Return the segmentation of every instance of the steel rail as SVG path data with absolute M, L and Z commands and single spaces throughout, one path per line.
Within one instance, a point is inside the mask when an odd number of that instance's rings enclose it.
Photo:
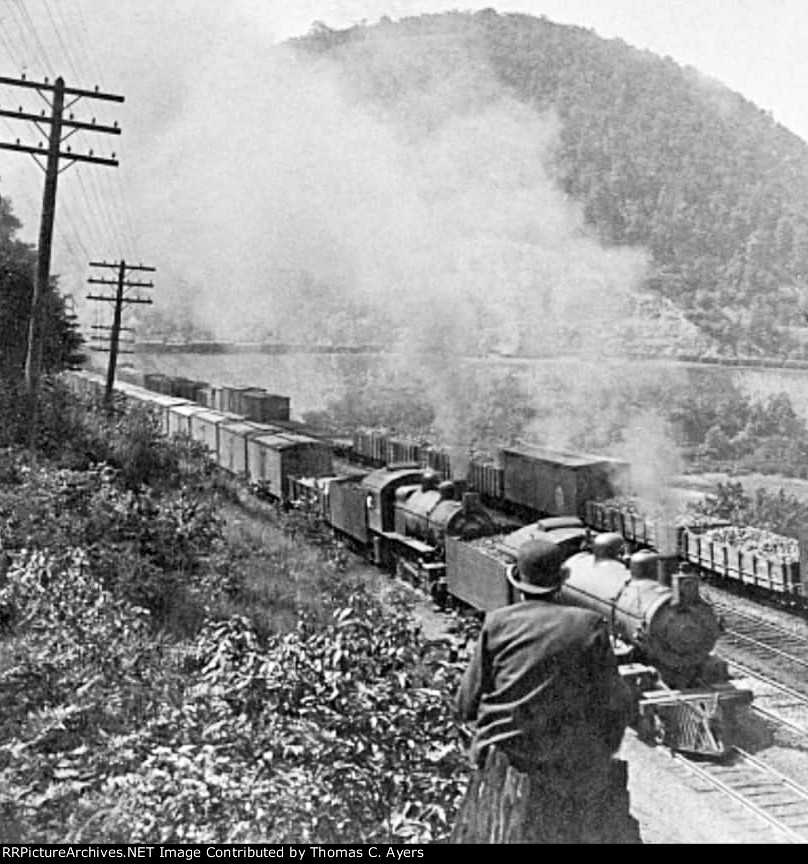
M 799 800 L 805 802 L 806 826 L 806 833 L 801 833 L 767 810 L 741 790 L 749 787 L 749 783 L 741 783 L 741 789 L 735 788 L 723 779 L 683 754 L 673 753 L 674 758 L 703 780 L 733 799 L 762 819 L 784 835 L 793 843 L 808 844 L 808 790 L 788 778 L 777 771 L 739 748 L 735 747 L 733 751 L 743 760 L 769 779 L 773 779 L 796 795 Z M 737 766 L 729 765 L 725 766 L 730 772 Z

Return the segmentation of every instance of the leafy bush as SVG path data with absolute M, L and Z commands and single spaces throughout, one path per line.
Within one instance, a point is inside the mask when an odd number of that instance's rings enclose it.
M 451 716 L 460 667 L 456 659 L 433 656 L 412 622 L 403 597 L 376 598 L 374 590 L 346 573 L 346 552 L 298 512 L 281 522 L 269 544 L 224 530 L 216 495 L 202 477 L 189 475 L 181 444 L 157 441 L 151 420 L 112 413 L 80 417 L 56 467 L 45 459 L 32 469 L 18 449 L 0 453 L 0 533 L 5 551 L 0 570 L 0 842 L 247 842 L 424 841 L 445 839 L 465 784 L 464 741 Z M 128 435 L 144 442 L 148 455 L 129 459 Z M 100 454 L 112 457 L 116 466 L 89 463 Z M 64 467 L 86 461 L 86 470 Z M 80 402 L 66 406 L 77 416 Z
M 465 769 L 459 729 L 448 720 L 459 673 L 458 665 L 430 657 L 399 600 L 392 613 L 366 592 L 354 590 L 324 629 L 315 627 L 303 614 L 295 631 L 262 644 L 245 617 L 209 623 L 191 643 L 171 645 L 152 638 L 146 613 L 107 590 L 82 553 L 73 551 L 59 558 L 35 552 L 22 557 L 11 570 L 0 603 L 20 608 L 13 639 L 4 642 L 0 675 L 0 807 L 5 816 L 0 839 L 59 842 L 249 842 L 426 841 L 445 838 L 463 788 Z
M 741 527 L 751 526 L 798 539 L 800 530 L 808 520 L 808 504 L 780 489 L 776 495 L 760 488 L 750 497 L 740 482 L 717 483 L 716 490 L 696 506 L 696 511 L 704 516 L 729 521 L 734 525 Z

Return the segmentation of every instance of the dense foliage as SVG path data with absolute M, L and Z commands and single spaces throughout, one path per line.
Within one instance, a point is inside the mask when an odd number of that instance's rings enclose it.
M 297 542 L 303 526 L 293 519 L 256 538 L 242 534 L 222 519 L 223 501 L 207 477 L 197 471 L 186 443 L 162 441 L 146 416 L 94 413 L 91 405 L 68 404 L 64 424 L 72 442 L 51 462 L 31 468 L 13 448 L 0 455 L 0 842 L 398 842 L 439 840 L 446 837 L 467 776 L 461 729 L 450 719 L 459 670 L 458 661 L 424 642 L 409 613 L 409 602 L 395 591 L 381 597 L 373 585 L 345 571 L 345 556 L 323 537 L 313 547 Z M 149 462 L 132 454 L 138 446 L 155 454 Z M 101 455 L 116 465 L 92 462 Z
M 0 199 L 0 379 L 13 383 L 21 378 L 25 363 L 36 257 L 35 249 L 15 238 L 21 224 L 13 214 L 7 199 Z M 77 365 L 83 359 L 80 350 L 83 342 L 63 296 L 58 292 L 57 281 L 53 278 L 44 305 L 45 324 L 42 360 L 42 369 L 47 372 Z
M 682 444 L 691 450 L 696 468 L 702 470 L 729 470 L 733 473 L 754 471 L 800 478 L 808 478 L 808 429 L 804 419 L 797 415 L 787 395 L 779 392 L 764 399 L 752 399 L 729 385 L 720 394 L 702 390 L 693 392 L 692 397 L 675 403 L 671 408 L 669 417 L 679 431 Z
M 400 40 L 411 54 L 438 44 L 441 50 L 428 52 L 433 73 L 456 81 L 454 42 L 473 76 L 477 67 L 468 58 L 487 63 L 515 97 L 541 110 L 554 109 L 562 121 L 560 144 L 555 155 L 555 172 L 564 189 L 583 204 L 587 219 L 608 244 L 641 246 L 651 251 L 654 267 L 647 287 L 676 304 L 689 319 L 732 351 L 784 354 L 801 350 L 791 328 L 801 324 L 808 270 L 808 146 L 764 112 L 724 86 L 670 60 L 631 48 L 619 39 L 604 40 L 591 31 L 520 15 L 501 15 L 489 9 L 475 14 L 448 13 L 335 31 L 320 25 L 296 44 L 307 51 L 334 56 L 361 77 L 362 90 L 388 106 L 403 106 L 422 89 L 428 70 L 360 62 L 365 41 L 374 36 Z M 445 58 L 446 70 L 440 71 L 440 56 Z
M 708 517 L 728 521 L 737 526 L 752 526 L 757 529 L 774 532 L 799 540 L 808 519 L 808 503 L 788 494 L 782 488 L 776 494 L 758 488 L 753 495 L 747 494 L 741 482 L 730 482 L 718 483 L 713 493 L 709 495 L 695 508 L 698 513 Z
M 436 446 L 459 446 L 475 452 L 495 450 L 499 446 L 514 443 L 526 430 L 536 414 L 536 409 L 528 394 L 526 386 L 516 375 L 508 374 L 495 381 L 457 372 L 447 367 L 438 374 L 420 377 L 391 374 L 387 377 L 349 379 L 343 394 L 329 400 L 324 411 L 306 413 L 307 422 L 345 434 L 361 428 L 383 428 L 403 437 L 427 441 Z

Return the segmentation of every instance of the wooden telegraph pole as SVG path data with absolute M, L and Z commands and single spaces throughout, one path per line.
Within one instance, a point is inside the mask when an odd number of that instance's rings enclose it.
M 111 158 L 97 157 L 91 149 L 87 154 L 74 153 L 69 145 L 64 151 L 61 143 L 80 130 L 120 135 L 120 127 L 97 125 L 94 118 L 91 122 L 75 121 L 72 114 L 65 118 L 64 111 L 83 98 L 123 103 L 125 97 L 99 92 L 97 86 L 93 91 L 67 87 L 62 76 L 51 84 L 47 78 L 42 82 L 28 81 L 24 76 L 19 79 L 0 77 L 0 84 L 20 88 L 35 89 L 47 103 L 49 93 L 52 97 L 50 116 L 23 111 L 21 106 L 18 111 L 0 109 L 0 116 L 33 122 L 39 131 L 44 134 L 43 124 L 50 126 L 47 148 L 22 144 L 18 138 L 15 143 L 0 141 L 0 148 L 30 154 L 45 173 L 38 251 L 29 324 L 25 369 L 26 388 L 29 400 L 29 429 L 31 454 L 34 459 L 37 418 L 36 405 L 43 350 L 44 312 L 49 288 L 52 242 L 56 205 L 56 196 L 59 174 L 73 163 L 78 162 L 117 166 L 114 152 Z M 60 160 L 69 163 L 60 169 Z M 38 157 L 46 157 L 44 166 Z M 66 98 L 72 98 L 67 105 Z
M 123 259 L 119 263 L 89 262 L 92 267 L 109 268 L 118 269 L 118 280 L 90 277 L 87 282 L 94 284 L 116 286 L 115 296 L 87 294 L 87 299 L 105 302 L 111 302 L 115 304 L 109 344 L 109 360 L 104 400 L 106 405 L 111 405 L 119 347 L 120 331 L 128 328 L 122 328 L 122 315 L 124 304 L 152 304 L 151 298 L 135 297 L 127 297 L 125 291 L 130 288 L 154 288 L 153 282 L 128 281 L 126 277 L 127 271 L 156 272 L 156 268 L 140 265 L 127 265 Z

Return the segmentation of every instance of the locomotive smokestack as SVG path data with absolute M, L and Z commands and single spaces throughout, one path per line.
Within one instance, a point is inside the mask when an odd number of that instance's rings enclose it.
M 658 524 L 658 536 L 657 543 L 659 555 L 658 572 L 658 583 L 664 587 L 670 587 L 672 583 L 672 577 L 678 568 L 678 534 L 676 526 L 668 522 Z

